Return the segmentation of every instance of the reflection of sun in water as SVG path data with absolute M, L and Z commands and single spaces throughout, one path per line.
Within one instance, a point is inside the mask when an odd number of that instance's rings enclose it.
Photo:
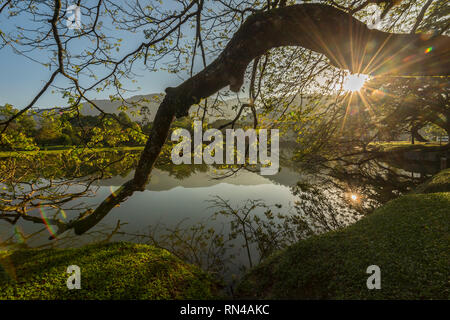
M 351 198 L 353 201 L 357 201 L 358 197 L 357 195 L 353 194 L 352 193 Z
M 368 75 L 362 74 L 350 74 L 344 79 L 343 88 L 344 90 L 349 91 L 355 92 L 360 90 L 368 79 L 369 77 Z

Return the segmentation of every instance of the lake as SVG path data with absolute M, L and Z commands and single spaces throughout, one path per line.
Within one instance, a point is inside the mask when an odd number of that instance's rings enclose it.
M 2 212 L 0 216 L 0 247 L 76 247 L 89 243 L 101 241 L 128 241 L 158 245 L 168 249 L 187 261 L 198 264 L 205 269 L 220 272 L 228 279 L 241 274 L 243 269 L 255 264 L 267 254 L 309 235 L 338 228 L 353 223 L 381 204 L 410 189 L 426 177 L 426 173 L 415 174 L 386 164 L 380 167 L 373 164 L 356 170 L 321 168 L 315 171 L 308 170 L 307 166 L 288 160 L 281 161 L 281 170 L 273 176 L 261 176 L 258 171 L 242 169 L 231 175 L 229 170 L 205 165 L 185 165 L 177 166 L 167 163 L 159 164 L 154 170 L 145 191 L 135 193 L 86 233 L 79 237 L 70 229 L 51 241 L 48 237 L 57 233 L 59 226 L 52 222 L 57 219 L 66 224 L 77 217 L 89 208 L 93 208 L 133 176 L 138 153 L 128 153 L 67 155 L 62 154 L 1 159 L 2 171 Z M 386 167 L 385 180 L 378 178 Z M 247 232 L 247 239 L 242 235 Z

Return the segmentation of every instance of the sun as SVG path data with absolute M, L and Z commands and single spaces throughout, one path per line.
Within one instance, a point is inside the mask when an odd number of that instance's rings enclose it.
M 364 74 L 350 74 L 344 79 L 343 88 L 344 90 L 349 91 L 355 92 L 360 90 L 364 85 L 367 80 L 368 80 L 369 76 Z

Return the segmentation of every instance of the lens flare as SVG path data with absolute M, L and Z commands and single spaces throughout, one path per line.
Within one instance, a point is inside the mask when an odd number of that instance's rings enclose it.
M 54 237 L 56 234 L 55 230 L 54 230 L 52 225 L 49 222 L 49 220 L 44 210 L 40 205 L 39 207 L 39 211 L 42 219 L 46 227 L 46 228 L 52 237 Z
M 21 244 L 25 243 L 25 239 L 26 240 L 24 235 L 23 232 L 19 226 L 15 226 L 14 229 L 14 235 L 18 243 Z
M 116 187 L 110 186 L 110 191 L 112 196 L 115 197 L 117 196 L 116 191 L 118 188 L 119 187 Z
M 59 211 L 64 220 L 67 220 L 67 216 L 66 212 L 62 209 L 59 210 L 61 211 Z
M 431 47 L 428 47 L 425 51 L 426 54 L 432 51 L 433 49 L 432 45 Z

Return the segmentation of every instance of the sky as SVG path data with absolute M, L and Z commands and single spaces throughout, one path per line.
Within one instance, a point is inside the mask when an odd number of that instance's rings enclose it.
M 21 55 L 17 55 L 9 46 L 0 50 L 0 105 L 7 103 L 12 104 L 15 108 L 20 109 L 28 105 L 50 77 L 52 70 Z M 152 72 L 144 68 L 142 61 L 133 71 L 139 75 L 135 78 L 136 84 L 125 80 L 124 85 L 128 88 L 136 89 L 135 91 L 126 93 L 124 97 L 130 97 L 134 95 L 143 95 L 163 92 L 166 87 L 178 85 L 189 76 L 185 73 L 181 75 L 170 74 L 165 71 Z M 107 20 L 103 20 L 103 27 L 106 34 L 124 38 L 121 49 L 116 57 L 120 57 L 136 48 L 145 40 L 142 32 L 131 36 L 130 33 L 116 30 Z M 12 18 L 7 18 L 4 11 L 0 16 L 0 30 L 6 33 L 14 32 L 18 26 L 32 29 L 43 25 L 34 23 L 30 16 L 22 15 Z M 59 92 L 52 93 L 54 88 L 49 88 L 45 94 L 38 100 L 35 106 L 40 108 L 63 107 L 68 105 L 67 99 L 62 98 Z M 88 94 L 89 99 L 108 99 L 110 94 L 115 94 L 112 90 L 97 93 L 93 91 Z M 41 61 L 48 61 L 49 52 L 45 50 L 39 50 L 29 55 Z M 68 80 L 59 74 L 54 84 L 61 85 L 68 84 Z M 164 2 L 164 8 L 174 9 L 174 1 L 168 0 Z M 193 30 L 183 30 L 187 36 L 192 36 Z M 202 68 L 201 63 L 197 63 L 196 73 Z M 88 3 L 96 4 L 96 0 L 84 0 Z M 70 5 L 72 0 L 65 0 L 66 6 Z M 61 26 L 65 27 L 66 21 L 61 21 Z M 78 49 L 83 49 L 85 44 L 81 44 Z M 49 28 L 47 23 L 45 28 Z M 195 61 L 200 62 L 200 58 Z
M 13 50 L 9 47 L 4 47 L 0 52 L 0 105 L 7 103 L 11 104 L 18 109 L 25 107 L 35 96 L 50 77 L 52 71 L 45 67 L 21 55 L 15 54 Z M 176 86 L 182 82 L 179 76 L 173 74 L 169 74 L 165 71 L 151 72 L 144 69 L 143 65 L 133 70 L 139 75 L 135 79 L 138 83 L 124 82 L 128 86 L 136 89 L 140 87 L 139 91 L 129 93 L 125 95 L 127 97 L 140 94 L 146 94 L 163 92 L 166 87 L 171 86 Z M 35 28 L 36 26 L 28 16 L 20 15 L 11 19 L 2 14 L 0 17 L 0 30 L 6 33 L 10 31 L 14 31 L 18 25 L 29 28 Z M 62 98 L 59 93 L 52 93 L 52 88 L 49 88 L 45 94 L 36 102 L 35 107 L 45 108 L 57 106 L 67 106 L 67 100 Z M 127 34 L 119 55 L 132 50 L 138 46 L 144 38 L 140 35 L 133 37 Z M 95 93 L 90 93 L 89 98 L 94 99 L 108 99 L 111 90 L 99 94 Z M 30 54 L 34 58 L 45 60 L 49 53 L 44 50 Z M 108 34 L 120 37 L 120 32 L 108 27 L 106 22 L 104 28 L 108 28 Z M 56 80 L 56 84 L 62 84 L 67 83 L 63 77 L 59 75 Z
M 30 101 L 40 90 L 50 76 L 52 71 L 28 59 L 14 54 L 10 48 L 0 50 L 0 68 L 1 72 L 0 81 L 0 105 L 7 103 L 14 105 L 18 109 L 27 105 Z M 162 71 L 154 73 L 141 69 L 139 73 L 142 76 L 136 78 L 137 82 L 135 86 L 140 86 L 142 89 L 138 92 L 129 93 L 130 95 L 145 94 L 163 92 L 166 87 L 175 85 L 182 82 L 179 78 Z M 50 88 L 39 100 L 36 106 L 45 108 L 60 105 L 66 105 L 66 100 L 60 97 L 59 93 L 52 93 Z M 91 97 L 95 99 L 108 99 L 109 92 L 104 92 Z M 62 80 L 62 75 L 57 79 Z

